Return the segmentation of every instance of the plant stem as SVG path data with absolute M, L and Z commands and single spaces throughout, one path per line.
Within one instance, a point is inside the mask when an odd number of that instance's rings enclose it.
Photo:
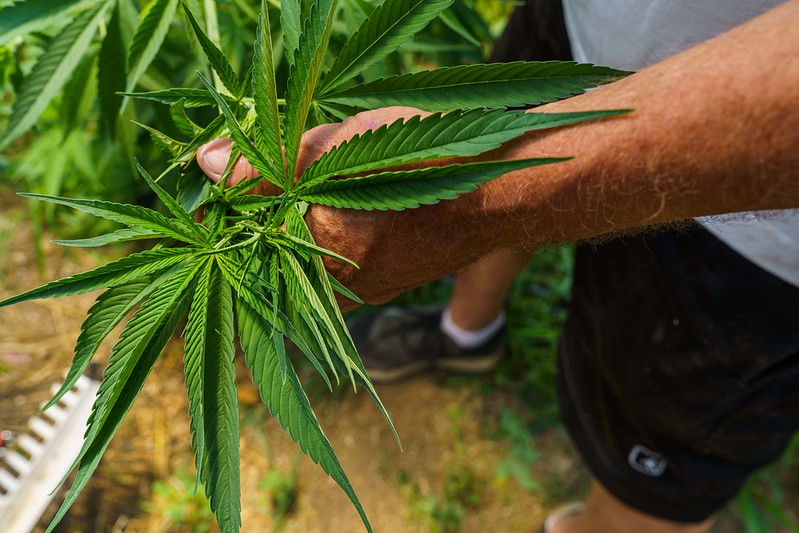
M 209 38 L 214 44 L 221 49 L 219 26 L 216 8 L 216 0 L 204 0 L 204 5 L 206 24 L 206 32 Z M 218 92 L 226 94 L 227 93 L 217 73 L 212 69 L 212 73 L 214 84 L 214 86 Z

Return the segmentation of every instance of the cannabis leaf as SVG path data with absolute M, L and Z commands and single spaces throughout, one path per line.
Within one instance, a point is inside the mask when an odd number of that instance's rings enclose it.
M 447 67 L 415 73 L 399 75 L 364 83 L 344 90 L 322 95 L 320 101 L 368 109 L 391 105 L 412 106 L 431 111 L 445 111 L 481 108 L 523 107 L 545 103 L 582 93 L 587 88 L 618 79 L 628 73 L 608 68 L 570 62 L 547 61 L 543 62 L 518 62 L 499 64 Z

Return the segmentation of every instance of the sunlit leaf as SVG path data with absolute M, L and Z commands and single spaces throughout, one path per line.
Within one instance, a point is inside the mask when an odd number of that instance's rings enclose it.
M 336 59 L 325 78 L 325 85 L 320 94 L 324 94 L 361 73 L 375 62 L 381 60 L 411 38 L 416 33 L 422 29 L 442 11 L 451 5 L 454 0 L 384 0 L 369 16 L 348 41 Z
M 615 80 L 627 74 L 618 70 L 586 64 L 550 61 L 546 62 L 520 62 L 449 67 L 389 77 L 366 83 L 325 96 L 319 100 L 371 109 L 392 105 L 411 106 L 430 111 L 449 111 L 466 109 L 520 107 L 545 103 L 582 93 L 585 89 Z
M 280 176 L 285 188 L 289 185 L 286 179 L 283 160 L 277 99 L 277 91 L 273 58 L 272 42 L 269 18 L 265 0 L 262 0 L 261 11 L 254 49 L 252 83 L 253 81 L 255 107 L 257 118 L 256 144 L 270 161 L 270 166 L 281 172 Z
M 607 111 L 564 113 L 527 113 L 522 111 L 486 110 L 475 110 L 462 113 L 433 114 L 425 118 L 413 117 L 404 122 L 400 120 L 375 131 L 368 131 L 355 137 L 325 153 L 309 167 L 303 175 L 302 182 L 310 183 L 336 176 L 345 176 L 368 171 L 445 157 L 470 157 L 497 148 L 504 143 L 529 131 L 557 127 L 620 114 L 625 111 Z
M 0 151 L 33 125 L 50 102 L 62 88 L 86 51 L 109 4 L 108 2 L 102 2 L 78 16 L 55 37 L 26 78 L 20 90 L 0 142 Z
M 42 412 L 57 403 L 76 383 L 91 361 L 100 344 L 117 325 L 132 311 L 133 307 L 152 292 L 158 285 L 164 281 L 163 276 L 156 279 L 144 279 L 134 280 L 123 285 L 109 289 L 99 296 L 93 306 L 89 309 L 87 317 L 81 326 L 81 331 L 75 347 L 75 353 L 68 373 L 59 389 L 50 401 L 42 407 Z
M 186 248 L 173 249 L 162 249 L 148 250 L 130 255 L 87 272 L 76 274 L 60 280 L 50 282 L 42 286 L 9 298 L 0 302 L 0 308 L 24 301 L 81 294 L 95 290 L 130 282 L 149 274 L 155 273 L 185 261 L 193 255 L 197 253 L 196 249 Z
M 233 96 L 238 97 L 243 96 L 243 86 L 238 76 L 222 52 L 211 40 L 205 33 L 199 25 L 189 9 L 184 5 L 184 11 L 208 61 L 218 76 L 223 85 Z
M 64 516 L 88 482 L 116 431 L 135 400 L 161 352 L 172 335 L 189 302 L 186 290 L 196 272 L 196 266 L 191 266 L 176 275 L 158 289 L 136 313 L 126 327 L 103 374 L 103 378 L 90 419 L 85 441 L 78 460 L 79 464 L 75 479 L 64 501 L 47 529 L 50 533 Z
M 335 0 L 321 0 L 310 4 L 310 15 L 303 21 L 302 31 L 303 45 L 298 50 L 291 65 L 286 94 L 285 146 L 288 169 L 288 176 L 293 177 L 301 137 L 304 132 L 316 86 L 321 72 L 322 62 L 327 45 L 332 19 L 335 8 Z
M 251 370 L 254 383 L 258 386 L 262 400 L 295 442 L 332 478 L 336 481 L 355 506 L 368 530 L 371 530 L 367 517 L 355 493 L 313 411 L 293 368 L 289 367 L 286 380 L 279 371 L 278 358 L 271 338 L 272 324 L 241 299 L 237 299 L 237 327 L 247 365 Z
M 402 210 L 435 203 L 444 199 L 453 199 L 462 194 L 475 190 L 478 185 L 508 172 L 532 166 L 559 162 L 569 158 L 542 158 L 504 161 L 497 161 L 435 167 L 406 171 L 387 172 L 361 177 L 327 181 L 303 190 L 300 197 L 309 202 L 341 208 L 372 210 Z
M 163 234 L 179 240 L 191 243 L 198 243 L 197 237 L 192 228 L 175 219 L 170 219 L 153 210 L 138 206 L 98 200 L 91 200 L 75 199 L 30 193 L 20 193 L 21 196 L 67 206 L 86 212 L 95 216 L 130 226 Z
M 72 240 L 54 240 L 53 243 L 64 246 L 79 247 L 96 247 L 136 240 L 149 239 L 158 239 L 166 236 L 156 233 L 150 230 L 146 230 L 135 228 L 126 228 L 99 236 Z
M 205 485 L 205 490 L 223 532 L 236 532 L 240 526 L 239 449 L 238 413 L 235 385 L 235 373 L 233 335 L 233 312 L 231 290 L 215 261 L 208 260 L 200 273 L 191 310 L 186 328 L 185 375 L 193 435 L 192 446 L 195 451 L 199 481 Z

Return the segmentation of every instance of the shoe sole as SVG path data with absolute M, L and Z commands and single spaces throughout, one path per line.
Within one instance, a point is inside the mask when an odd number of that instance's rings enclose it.
M 413 375 L 432 370 L 443 370 L 448 372 L 466 374 L 478 374 L 487 372 L 495 368 L 503 356 L 502 352 L 480 357 L 448 358 L 435 361 L 419 361 L 400 367 L 388 369 L 366 369 L 371 380 L 375 383 L 387 384 L 403 380 Z

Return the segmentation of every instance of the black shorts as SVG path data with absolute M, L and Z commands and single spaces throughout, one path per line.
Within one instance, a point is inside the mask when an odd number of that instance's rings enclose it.
M 706 519 L 733 497 L 753 471 L 777 458 L 799 426 L 799 290 L 752 264 L 704 230 L 698 227 L 678 233 L 665 231 L 649 238 L 635 237 L 619 239 L 600 246 L 578 247 L 572 300 L 559 351 L 559 388 L 563 421 L 592 473 L 614 496 L 642 512 L 678 522 L 697 522 Z

